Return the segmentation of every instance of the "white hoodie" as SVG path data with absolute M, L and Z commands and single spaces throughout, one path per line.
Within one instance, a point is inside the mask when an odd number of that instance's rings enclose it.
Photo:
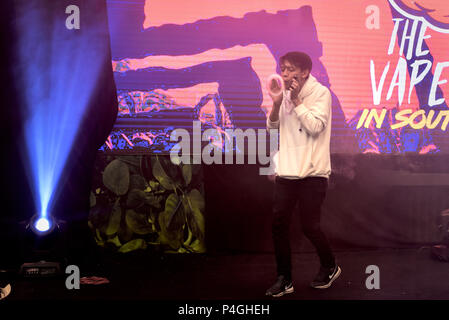
M 330 146 L 332 101 L 330 91 L 318 82 L 315 77 L 310 74 L 298 96 L 300 103 L 298 106 L 294 106 L 290 98 L 290 91 L 284 91 L 284 95 L 279 114 L 279 120 L 273 123 L 268 116 L 267 123 L 268 130 L 278 128 L 280 136 L 279 150 L 274 157 L 275 171 L 278 176 L 288 178 L 299 179 L 311 176 L 324 177 L 328 178 L 331 172 L 330 153 Z

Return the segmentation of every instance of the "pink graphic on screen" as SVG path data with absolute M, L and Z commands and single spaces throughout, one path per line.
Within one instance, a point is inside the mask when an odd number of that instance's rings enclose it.
M 386 125 L 380 129 L 370 125 L 366 132 L 356 126 L 364 109 L 389 110 L 384 122 L 391 126 L 397 113 L 404 110 L 415 112 L 421 109 L 429 110 L 428 102 L 432 76 L 437 72 L 441 80 L 445 79 L 448 71 L 441 64 L 438 70 L 436 62 L 448 60 L 448 42 L 445 34 L 430 28 L 425 29 L 421 19 L 415 29 L 424 31 L 423 51 L 427 48 L 434 64 L 429 65 L 428 75 L 418 82 L 412 68 L 417 57 L 406 58 L 407 41 L 401 46 L 406 19 L 410 30 L 414 20 L 399 13 L 392 7 L 392 2 L 407 12 L 421 12 L 420 18 L 426 15 L 429 21 L 447 22 L 444 1 L 328 1 L 324 0 L 304 1 L 212 1 L 200 0 L 167 2 L 159 0 L 137 0 L 125 5 L 122 1 L 109 0 L 109 14 L 113 62 L 121 103 L 120 113 L 127 119 L 139 117 L 139 123 L 151 128 L 153 133 L 168 135 L 167 128 L 189 127 L 193 119 L 199 119 L 207 126 L 219 128 L 263 128 L 272 104 L 266 88 L 266 81 L 271 74 L 279 73 L 278 58 L 289 51 L 304 51 L 311 56 L 313 63 L 312 75 L 331 90 L 333 101 L 333 136 L 331 150 L 335 152 L 363 152 L 390 153 L 407 151 L 432 152 L 446 147 L 442 137 L 437 148 L 432 137 L 436 135 L 445 136 L 445 132 L 424 129 L 405 134 L 409 127 L 390 131 Z M 366 22 L 369 14 L 367 7 L 377 7 L 378 28 L 368 28 Z M 436 101 L 445 97 L 446 84 L 440 80 L 434 94 Z M 131 122 L 123 120 L 123 128 L 134 126 Z M 445 103 L 437 107 L 441 110 L 447 108 Z

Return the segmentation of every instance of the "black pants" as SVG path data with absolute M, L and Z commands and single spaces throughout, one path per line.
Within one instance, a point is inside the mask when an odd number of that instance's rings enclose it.
M 328 185 L 328 179 L 320 177 L 311 177 L 293 180 L 276 177 L 274 197 L 272 231 L 278 275 L 282 275 L 291 280 L 291 267 L 290 229 L 291 218 L 292 212 L 298 202 L 302 227 L 304 234 L 316 248 L 320 260 L 321 266 L 328 268 L 335 266 L 335 260 L 328 242 L 320 227 L 321 207 L 325 197 Z

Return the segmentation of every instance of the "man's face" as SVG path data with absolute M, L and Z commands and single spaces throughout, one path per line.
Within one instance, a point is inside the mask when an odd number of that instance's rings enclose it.
M 296 78 L 300 85 L 303 85 L 305 81 L 309 74 L 309 70 L 302 70 L 298 67 L 286 60 L 284 60 L 280 67 L 281 69 L 281 74 L 284 81 L 285 87 L 285 88 L 289 88 L 294 77 L 295 78 Z

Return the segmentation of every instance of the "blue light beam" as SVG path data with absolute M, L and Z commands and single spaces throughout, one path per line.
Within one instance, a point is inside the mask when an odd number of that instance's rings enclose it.
M 51 212 L 53 204 L 58 195 L 58 187 L 64 179 L 63 171 L 68 159 L 69 152 L 77 145 L 75 140 L 78 133 L 82 133 L 81 123 L 86 114 L 86 110 L 98 79 L 100 68 L 107 58 L 106 51 L 104 55 L 100 54 L 101 50 L 91 50 L 96 48 L 92 38 L 92 33 L 98 33 L 99 38 L 103 36 L 95 28 L 75 30 L 68 30 L 65 26 L 64 6 L 59 13 L 50 12 L 53 7 L 38 6 L 34 0 L 19 6 L 19 17 L 17 23 L 19 41 L 21 84 L 25 98 L 24 115 L 24 147 L 23 154 L 37 213 L 42 218 L 47 218 Z

